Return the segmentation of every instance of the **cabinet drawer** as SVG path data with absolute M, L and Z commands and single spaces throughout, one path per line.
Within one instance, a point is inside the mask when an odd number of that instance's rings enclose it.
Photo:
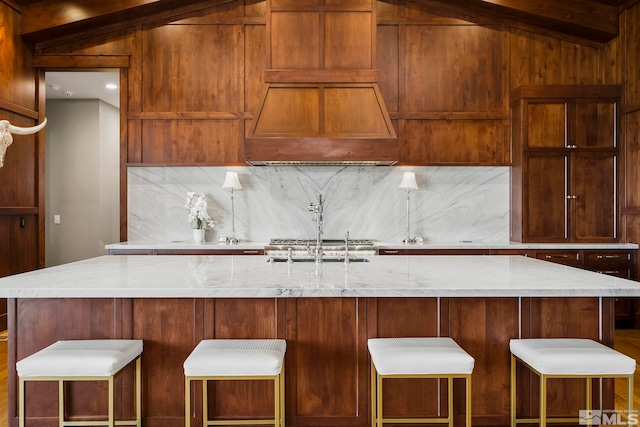
M 379 255 L 490 255 L 490 249 L 436 249 L 414 248 L 407 249 L 379 249 Z
M 578 266 L 582 265 L 582 257 L 580 251 L 570 251 L 542 251 L 536 252 L 536 258 L 539 259 L 556 263 L 561 264 L 573 266 Z
M 154 255 L 155 251 L 152 249 L 110 249 L 107 251 L 108 255 Z
M 156 251 L 156 255 L 264 255 L 264 249 L 206 249 L 160 249 Z
M 406 249 L 379 249 L 378 254 L 381 255 L 406 255 L 408 254 Z
M 631 252 L 627 251 L 608 251 L 606 252 L 589 252 L 585 253 L 585 262 L 588 267 L 595 269 L 604 269 L 611 267 L 630 268 L 633 264 L 633 257 Z
M 600 273 L 623 278 L 628 279 L 633 279 L 633 270 L 630 268 L 620 268 L 598 269 L 593 269 L 589 268 L 589 270 L 594 271 Z

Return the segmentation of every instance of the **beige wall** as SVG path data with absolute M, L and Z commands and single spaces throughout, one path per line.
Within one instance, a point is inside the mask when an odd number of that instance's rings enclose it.
M 47 128 L 46 185 L 46 267 L 106 254 L 104 244 L 119 242 L 119 109 L 99 100 L 48 100 L 46 109 L 49 122 Z M 54 215 L 61 215 L 60 224 L 54 224 Z

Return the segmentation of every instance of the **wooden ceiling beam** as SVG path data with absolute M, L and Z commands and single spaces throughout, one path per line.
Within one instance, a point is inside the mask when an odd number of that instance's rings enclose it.
M 592 0 L 574 0 L 552 1 L 526 0 L 409 0 L 414 3 L 459 14 L 483 22 L 500 20 L 507 24 L 525 25 L 530 28 L 537 28 L 594 42 L 605 43 L 619 35 L 619 15 L 618 8 Z
M 499 21 L 507 25 L 524 26 L 533 30 L 537 28 L 543 33 L 553 32 L 592 42 L 605 43 L 619 35 L 619 8 L 592 0 L 541 1 L 537 0 L 408 0 L 416 4 L 460 14 L 466 18 L 482 23 Z M 42 0 L 22 6 L 23 21 L 20 34 L 31 41 L 39 43 L 92 31 L 102 27 L 122 26 L 142 20 L 148 20 L 150 16 L 166 14 L 172 12 L 184 12 L 196 8 L 210 7 L 220 4 L 228 3 L 233 0 L 84 0 L 72 6 L 65 0 Z
M 91 32 L 102 27 L 112 28 L 116 25 L 124 26 L 141 21 L 148 21 L 150 17 L 165 14 L 169 12 L 182 13 L 205 7 L 209 7 L 229 2 L 233 0 L 114 0 L 107 1 L 101 0 L 86 0 L 72 4 L 65 0 L 43 0 L 23 6 L 22 11 L 23 17 L 20 35 L 34 42 L 45 42 L 55 39 L 78 35 L 85 32 Z

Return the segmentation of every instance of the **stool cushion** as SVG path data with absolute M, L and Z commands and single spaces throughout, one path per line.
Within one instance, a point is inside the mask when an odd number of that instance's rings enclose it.
M 282 368 L 287 341 L 279 339 L 212 339 L 201 341 L 184 362 L 184 372 L 186 376 L 271 376 L 280 374 Z
M 384 375 L 413 374 L 471 374 L 474 367 L 474 358 L 464 351 L 453 339 L 446 337 L 434 337 L 432 338 L 374 338 L 368 340 L 368 346 L 374 366 L 379 374 Z
M 598 342 L 588 339 L 577 339 L 556 338 L 552 339 L 511 339 L 510 344 L 511 353 L 542 374 L 593 375 L 602 375 L 631 374 L 635 372 L 636 364 L 635 360 Z
M 88 376 L 113 376 L 143 352 L 143 340 L 114 340 L 81 340 L 59 341 L 23 359 L 16 364 L 17 372 L 19 377 L 65 377 Z

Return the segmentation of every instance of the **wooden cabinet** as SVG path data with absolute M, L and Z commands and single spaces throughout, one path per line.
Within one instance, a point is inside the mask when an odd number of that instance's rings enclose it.
M 416 247 L 414 248 L 390 249 L 379 248 L 378 254 L 381 255 L 490 255 L 490 248 L 456 249 L 432 249 Z
M 413 248 L 391 249 L 379 249 L 379 255 L 518 255 L 531 257 L 542 260 L 624 278 L 634 280 L 636 276 L 635 267 L 637 249 L 609 249 L 605 250 L 595 249 L 492 249 L 488 248 L 456 249 L 433 249 L 414 247 Z M 632 326 L 635 320 L 634 307 L 640 312 L 640 304 L 635 304 L 635 300 L 630 298 L 616 298 L 614 306 L 616 326 L 621 327 L 627 327 Z
M 620 87 L 616 85 L 593 86 L 527 86 L 514 90 L 511 95 L 512 147 L 511 208 L 511 240 L 522 242 L 553 242 L 608 243 L 618 241 L 618 154 L 617 131 Z
M 591 249 L 577 250 L 534 250 L 532 255 L 538 259 L 565 265 L 571 266 L 614 276 L 635 280 L 635 270 L 636 250 L 603 250 Z M 628 327 L 633 325 L 634 317 L 633 306 L 634 308 L 634 300 L 630 298 L 616 298 L 614 307 L 616 327 Z
M 582 250 L 539 250 L 533 252 L 532 256 L 538 259 L 555 263 L 576 267 L 581 267 L 584 265 L 583 258 L 584 258 Z
M 38 250 L 39 245 L 38 230 L 38 218 L 36 214 L 37 209 L 31 208 L 4 208 L 0 208 L 0 251 L 3 255 L 0 259 L 0 278 L 37 269 L 39 265 Z M 7 330 L 7 320 L 6 299 L 0 299 L 0 331 Z

